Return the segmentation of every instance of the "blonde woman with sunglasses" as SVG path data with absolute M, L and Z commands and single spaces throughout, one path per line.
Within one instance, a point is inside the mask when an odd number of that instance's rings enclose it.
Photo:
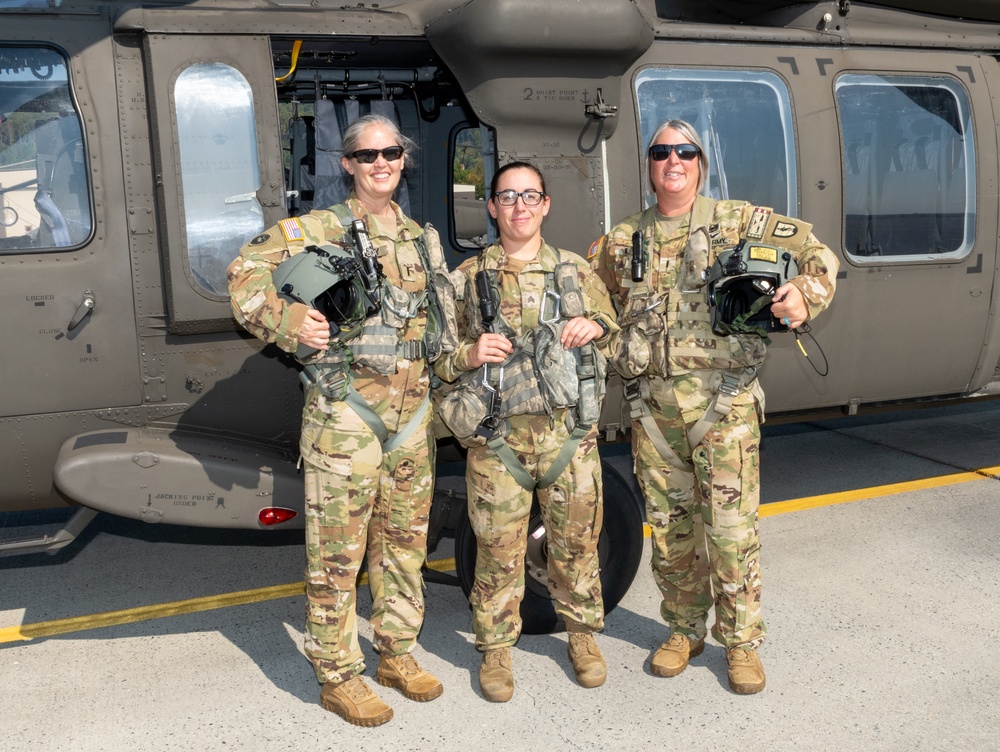
M 442 684 L 418 664 L 413 654 L 424 613 L 421 568 L 424 564 L 433 484 L 434 450 L 428 401 L 432 360 L 443 345 L 433 338 L 428 320 L 437 271 L 447 277 L 442 258 L 428 255 L 434 230 L 419 228 L 392 199 L 414 146 L 389 119 L 372 114 L 357 120 L 345 130 L 343 167 L 353 178 L 353 191 L 343 204 L 285 220 L 247 243 L 228 271 L 232 305 L 237 320 L 254 335 L 294 354 L 323 377 L 307 387 L 300 446 L 305 478 L 306 534 L 306 651 L 321 685 L 321 705 L 353 724 L 372 727 L 389 721 L 393 711 L 362 679 L 365 666 L 359 643 L 355 585 L 366 550 L 373 603 L 371 621 L 380 658 L 376 681 L 399 690 L 412 701 L 429 701 L 442 694 Z M 364 318 L 359 334 L 341 343 L 337 324 L 308 304 L 285 301 L 275 288 L 272 274 L 281 262 L 311 246 L 353 247 L 352 220 L 361 220 L 377 256 L 380 309 Z M 303 347 L 316 353 L 301 357 Z M 334 304 L 326 313 L 336 315 Z
M 763 418 L 763 395 L 755 375 L 764 358 L 765 342 L 758 332 L 736 329 L 720 334 L 713 330 L 707 280 L 718 255 L 746 240 L 792 256 L 799 273 L 774 289 L 770 313 L 785 329 L 797 329 L 823 311 L 833 298 L 838 263 L 834 254 L 813 235 L 809 224 L 742 201 L 711 199 L 701 194 L 708 174 L 708 158 L 695 127 L 682 120 L 661 123 L 651 138 L 645 157 L 646 180 L 656 200 L 651 207 L 622 221 L 590 249 L 592 267 L 610 291 L 622 330 L 612 362 L 624 380 L 633 415 L 632 430 L 635 471 L 645 498 L 653 545 L 652 570 L 661 594 L 661 614 L 669 628 L 669 638 L 653 652 L 649 665 L 652 674 L 669 678 L 680 674 L 705 647 L 709 609 L 716 608 L 712 636 L 726 651 L 729 687 L 736 693 L 753 694 L 765 688 L 765 674 L 757 650 L 766 635 L 761 608 L 760 546 L 758 532 L 760 422 Z

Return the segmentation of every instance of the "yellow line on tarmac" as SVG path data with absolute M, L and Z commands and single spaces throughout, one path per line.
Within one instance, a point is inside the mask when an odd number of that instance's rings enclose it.
M 165 603 L 30 624 L 24 624 L 0 629 L 0 644 L 27 640 L 110 626 L 114 626 L 154 619 L 296 596 L 304 594 L 304 582 L 287 584 Z M 439 571 L 452 571 L 455 567 L 454 557 L 426 563 L 429 568 Z M 360 577 L 360 584 L 367 584 L 367 573 Z
M 893 484 L 872 487 L 843 492 L 770 503 L 760 506 L 759 515 L 763 517 L 792 512 L 898 494 L 913 491 L 940 487 L 981 480 L 1000 475 L 1000 466 L 985 468 L 972 472 L 965 472 Z
M 292 583 L 218 595 L 43 622 L 0 628 L 0 645 L 15 642 L 159 618 L 302 595 L 304 591 L 304 583 Z M 1000 476 L 1000 466 L 980 470 L 836 493 L 765 504 L 760 507 L 760 516 L 764 517 L 898 494 L 911 491 L 947 486 Z M 454 558 L 426 562 L 428 567 L 437 571 L 453 571 L 456 567 Z M 644 524 L 644 536 L 649 537 L 649 526 Z M 367 574 L 363 574 L 359 583 L 367 583 Z

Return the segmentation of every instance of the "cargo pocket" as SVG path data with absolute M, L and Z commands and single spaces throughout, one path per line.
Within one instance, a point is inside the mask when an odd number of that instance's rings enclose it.
M 576 555 L 583 553 L 597 538 L 599 533 L 597 509 L 601 491 L 599 472 L 585 472 L 581 474 L 574 474 L 572 494 L 564 485 L 554 484 L 549 491 L 549 514 L 551 525 L 547 535 L 562 549 Z
M 742 459 L 741 476 L 741 491 L 739 509 L 740 515 L 747 515 L 753 513 L 759 506 L 759 441 L 759 437 L 748 437 L 740 441 L 740 451 Z
M 388 502 L 388 523 L 390 527 L 400 530 L 407 530 L 411 526 L 413 509 L 412 496 L 416 465 L 415 460 L 410 457 L 404 457 L 398 463 L 392 473 L 392 488 Z

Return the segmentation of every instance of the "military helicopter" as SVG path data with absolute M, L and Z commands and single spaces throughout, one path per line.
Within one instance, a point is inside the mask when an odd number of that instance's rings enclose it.
M 496 167 L 523 158 L 541 167 L 554 202 L 543 232 L 550 243 L 583 253 L 613 222 L 648 205 L 640 155 L 654 127 L 669 116 L 694 123 L 710 151 L 710 195 L 745 199 L 814 222 L 816 234 L 842 258 L 837 300 L 814 328 L 805 359 L 790 334 L 777 337 L 762 373 L 771 417 L 853 413 L 881 405 L 996 395 L 1000 338 L 997 328 L 998 133 L 993 104 L 1000 91 L 1000 7 L 986 0 L 783 1 L 771 0 L 387 0 L 346 4 L 340 0 L 0 0 L 0 311 L 3 315 L 0 405 L 0 511 L 77 508 L 56 534 L 0 542 L 0 552 L 54 551 L 68 544 L 99 511 L 163 524 L 278 530 L 303 525 L 301 477 L 295 468 L 301 392 L 293 361 L 238 329 L 230 314 L 224 270 L 242 244 L 276 221 L 342 200 L 340 133 L 357 115 L 377 111 L 394 118 L 420 148 L 396 198 L 411 217 L 438 227 L 452 266 L 492 239 L 482 192 Z M 628 472 L 625 419 L 612 383 L 604 412 L 606 507 L 601 552 L 606 605 L 615 606 L 636 573 L 641 552 L 642 502 Z M 454 532 L 459 576 L 468 588 L 474 554 L 461 492 L 442 484 L 435 498 L 431 538 Z M 525 631 L 558 628 L 544 588 L 544 528 L 532 520 Z M 462 477 L 461 456 L 443 451 L 440 477 Z

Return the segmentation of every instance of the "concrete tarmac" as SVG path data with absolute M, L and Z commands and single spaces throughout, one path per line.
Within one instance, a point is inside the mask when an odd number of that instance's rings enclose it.
M 961 470 L 1000 466 L 1000 410 L 992 407 L 770 429 L 764 450 L 764 492 L 770 502 L 944 475 L 946 482 L 847 503 L 765 516 L 761 520 L 765 616 L 769 635 L 761 650 L 768 686 L 759 696 L 736 696 L 727 687 L 724 650 L 712 641 L 678 678 L 655 678 L 646 667 L 651 652 L 666 636 L 649 567 L 649 544 L 637 579 L 598 639 L 608 661 L 608 683 L 590 690 L 575 685 L 563 635 L 523 636 L 513 653 L 516 692 L 509 704 L 492 704 L 481 698 L 467 603 L 458 587 L 428 584 L 426 621 L 417 656 L 446 686 L 443 696 L 429 704 L 412 703 L 397 692 L 370 683 L 394 708 L 395 718 L 376 730 L 353 727 L 319 707 L 319 688 L 301 651 L 304 603 L 302 595 L 0 645 L 0 750 L 311 750 L 641 750 L 670 748 L 716 750 L 984 750 L 1000 748 L 1000 650 L 1000 607 L 997 596 L 1000 577 L 1000 484 L 984 475 L 947 482 Z M 246 539 L 239 534 L 208 531 L 161 537 L 142 523 L 105 522 L 72 554 L 3 560 L 0 569 L 0 628 L 299 581 L 303 562 L 300 542 Z M 368 622 L 362 619 L 362 639 L 371 678 L 377 663 Z M 370 615 L 370 599 L 363 588 L 358 612 Z

